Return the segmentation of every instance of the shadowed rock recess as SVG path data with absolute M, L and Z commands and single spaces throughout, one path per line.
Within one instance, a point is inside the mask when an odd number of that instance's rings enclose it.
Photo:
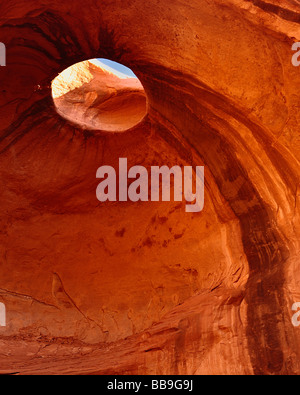
M 300 300 L 300 204 L 299 172 L 300 69 L 292 66 L 292 44 L 300 39 L 300 4 L 294 0 L 157 0 L 92 0 L 63 2 L 56 0 L 5 0 L 0 3 L 0 39 L 7 47 L 7 67 L 0 67 L 0 302 L 6 307 L 6 327 L 0 327 L 0 373 L 45 374 L 300 374 L 300 329 L 292 325 L 292 305 Z M 172 202 L 97 202 L 96 195 L 98 166 L 109 165 L 118 169 L 119 158 L 128 158 L 128 166 L 205 166 L 205 207 L 201 213 L 185 213 L 184 203 Z M 96 65 L 88 84 L 66 93 L 71 101 L 65 103 L 73 113 L 70 119 L 60 116 L 52 97 L 51 82 L 69 66 L 95 58 L 111 59 L 130 67 L 142 83 L 147 99 L 147 117 L 138 108 L 145 105 L 145 94 L 128 87 L 126 95 L 136 102 L 125 111 L 120 100 L 108 105 L 113 117 L 106 116 L 105 127 L 94 123 L 103 95 L 103 84 L 95 83 Z M 85 108 L 77 125 L 71 119 L 76 113 L 72 100 Z M 136 117 L 136 122 L 127 125 L 128 113 Z

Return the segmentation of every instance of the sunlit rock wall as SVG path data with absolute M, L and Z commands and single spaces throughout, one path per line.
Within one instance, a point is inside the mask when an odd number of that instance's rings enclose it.
M 300 39 L 300 8 L 297 1 L 193 0 L 147 2 L 140 0 L 89 1 L 80 2 L 5 0 L 0 5 L 0 40 L 7 46 L 7 67 L 0 67 L 0 206 L 0 300 L 6 307 L 6 326 L 0 327 L 0 370 L 33 373 L 245 374 L 299 374 L 300 331 L 292 325 L 292 305 L 300 300 L 299 245 L 299 153 L 300 69 L 292 66 L 292 44 Z M 58 114 L 52 98 L 51 83 L 56 76 L 71 65 L 95 57 L 112 59 L 131 67 L 143 85 L 148 101 L 148 115 L 135 128 L 123 133 L 103 133 L 76 125 Z M 180 165 L 205 166 L 205 208 L 201 213 L 187 214 L 183 204 L 171 202 L 121 202 L 101 204 L 96 199 L 96 169 L 103 164 L 117 168 L 119 158 L 128 158 L 128 166 Z M 101 86 L 93 85 L 93 94 L 101 95 Z

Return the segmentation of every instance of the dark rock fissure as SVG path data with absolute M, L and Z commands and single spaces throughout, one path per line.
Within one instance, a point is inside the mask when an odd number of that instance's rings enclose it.
M 244 249 L 250 266 L 250 275 L 245 296 L 248 306 L 248 325 L 247 330 L 250 353 L 253 369 L 256 374 L 283 374 L 287 373 L 284 363 L 283 351 L 284 347 L 279 333 L 285 333 L 284 325 L 286 313 L 282 309 L 284 302 L 283 290 L 284 278 L 282 267 L 289 256 L 288 249 L 279 234 L 271 226 L 272 217 L 269 208 L 263 202 L 225 138 L 216 130 L 210 127 L 204 118 L 217 115 L 209 114 L 209 110 L 201 105 L 203 98 L 203 90 L 193 87 L 194 94 L 193 98 L 201 98 L 197 101 L 192 101 L 188 94 L 181 93 L 181 100 L 176 106 L 176 111 L 178 118 L 173 117 L 173 123 L 199 155 L 212 173 L 222 194 L 229 203 L 233 211 L 239 219 L 242 229 Z M 161 70 L 161 74 L 156 74 L 157 82 L 149 84 L 156 93 L 163 90 L 167 97 L 172 97 L 176 94 L 175 90 L 178 80 L 178 76 L 170 74 L 167 70 Z M 255 201 L 255 206 L 249 207 L 245 213 L 241 214 L 238 209 L 237 202 L 241 200 L 250 202 Z M 215 96 L 211 92 L 205 96 L 205 100 L 210 99 L 211 104 L 221 104 L 220 98 L 214 101 Z M 240 190 L 236 190 L 235 182 L 238 177 L 243 177 L 244 183 Z M 174 119 L 186 119 L 186 111 L 189 111 L 189 121 L 183 126 Z M 231 184 L 230 194 L 229 196 L 223 186 L 225 181 Z M 190 106 L 194 104 L 193 113 L 184 105 L 188 102 Z M 203 117 L 201 129 L 199 127 L 199 119 L 196 114 Z M 254 302 L 258 294 L 259 302 Z M 236 191 L 233 198 L 231 192 Z M 223 109 L 226 112 L 226 104 Z M 159 76 L 163 74 L 163 79 Z M 263 311 L 260 306 L 264 306 Z

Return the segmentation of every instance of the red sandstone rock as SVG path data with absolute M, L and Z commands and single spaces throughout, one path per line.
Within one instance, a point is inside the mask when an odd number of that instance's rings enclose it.
M 138 79 L 132 78 L 123 78 L 104 69 L 102 69 L 100 64 L 88 62 L 82 62 L 67 69 L 54 80 L 52 84 L 52 94 L 58 113 L 66 119 L 85 129 L 97 131 L 97 130 L 109 132 L 124 132 L 136 126 L 146 115 L 147 110 L 146 97 L 142 86 Z
M 7 327 L 0 327 L 0 373 L 101 374 L 300 374 L 300 331 L 292 325 L 292 304 L 300 301 L 299 246 L 299 105 L 300 69 L 291 66 L 292 43 L 300 40 L 300 7 L 297 1 L 216 0 L 160 1 L 156 5 L 140 0 L 89 1 L 81 2 L 7 0 L 0 5 L 0 40 L 7 45 L 7 67 L 0 67 L 0 156 L 0 300 L 7 308 Z M 90 118 L 90 107 L 104 93 L 95 76 L 64 96 L 64 106 L 78 94 L 85 98 L 79 126 L 59 116 L 51 96 L 51 81 L 70 65 L 96 57 L 110 58 L 131 67 L 144 86 L 148 101 L 148 116 L 135 128 L 125 133 L 99 133 L 99 126 L 82 128 Z M 198 214 L 186 214 L 183 203 L 99 203 L 96 199 L 96 169 L 103 164 L 117 168 L 119 157 L 127 157 L 130 165 L 206 165 L 205 210 Z M 127 115 L 117 117 L 118 124 L 126 125 Z M 121 108 L 118 103 L 109 107 L 112 112 Z M 105 130 L 118 132 L 110 129 L 106 120 Z

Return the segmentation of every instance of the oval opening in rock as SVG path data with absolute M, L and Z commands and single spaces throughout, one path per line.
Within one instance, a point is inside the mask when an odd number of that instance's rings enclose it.
M 147 98 L 143 87 L 141 83 L 131 70 L 121 64 L 104 59 L 94 59 L 75 64 L 62 72 L 52 81 L 52 95 L 56 109 L 59 115 L 81 128 L 89 130 L 111 132 L 123 132 L 133 128 L 143 120 L 147 112 Z

